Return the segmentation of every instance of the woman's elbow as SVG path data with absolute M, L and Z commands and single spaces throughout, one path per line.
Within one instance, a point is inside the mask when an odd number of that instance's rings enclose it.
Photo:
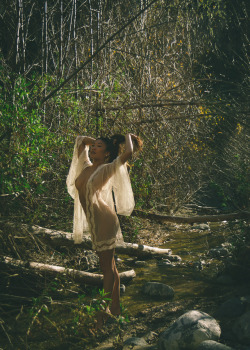
M 128 150 L 124 152 L 120 157 L 122 163 L 124 163 L 130 159 L 128 158 L 131 158 L 133 152 L 129 150 Z

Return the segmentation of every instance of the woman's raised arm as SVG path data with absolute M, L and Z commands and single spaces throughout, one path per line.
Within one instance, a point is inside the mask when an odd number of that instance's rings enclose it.
M 120 159 L 123 164 L 132 156 L 133 151 L 134 147 L 133 144 L 133 140 L 137 138 L 137 136 L 133 134 L 127 134 L 125 137 L 125 151 L 120 155 Z
M 79 138 L 79 143 L 80 143 L 78 147 L 78 159 L 85 148 L 86 145 L 92 145 L 95 140 L 94 138 L 86 136 L 80 136 L 76 137 Z

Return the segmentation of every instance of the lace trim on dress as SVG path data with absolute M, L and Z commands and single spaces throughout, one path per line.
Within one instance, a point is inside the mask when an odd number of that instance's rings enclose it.
M 117 239 L 115 236 L 114 238 L 113 238 L 109 240 L 99 242 L 94 245 L 94 249 L 97 251 L 101 251 L 108 250 L 115 248 Z

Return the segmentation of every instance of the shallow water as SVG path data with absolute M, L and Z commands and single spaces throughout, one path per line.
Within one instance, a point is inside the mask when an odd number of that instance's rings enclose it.
M 224 227 L 217 223 L 210 225 L 210 230 L 203 231 L 198 229 L 193 229 L 189 227 L 178 229 L 169 232 L 168 242 L 160 248 L 171 248 L 172 254 L 181 256 L 182 261 L 178 263 L 173 263 L 173 266 L 158 266 L 156 259 L 146 260 L 146 265 L 142 267 L 133 266 L 136 273 L 136 277 L 130 284 L 126 286 L 126 292 L 121 296 L 121 301 L 132 315 L 146 308 L 161 304 L 167 301 L 162 299 L 154 299 L 144 296 L 142 292 L 142 288 L 143 284 L 149 281 L 154 282 L 160 282 L 171 286 L 175 292 L 174 300 L 184 300 L 188 301 L 197 297 L 215 297 L 225 292 L 228 287 L 215 285 L 215 281 L 221 262 L 215 259 L 209 258 L 206 253 L 211 249 L 219 246 L 226 241 L 229 231 Z M 196 263 L 201 260 L 204 264 L 200 270 Z M 121 258 L 125 265 L 128 257 L 122 255 Z

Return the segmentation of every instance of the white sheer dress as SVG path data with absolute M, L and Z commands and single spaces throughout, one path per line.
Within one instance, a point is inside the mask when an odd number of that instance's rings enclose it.
M 101 251 L 114 248 L 118 244 L 124 243 L 118 219 L 116 213 L 127 216 L 130 215 L 134 207 L 134 199 L 129 176 L 126 164 L 122 164 L 118 156 L 112 163 L 100 165 L 89 177 L 88 169 L 92 164 L 88 156 L 89 147 L 86 146 L 78 159 L 78 148 L 82 142 L 84 136 L 78 136 L 75 143 L 72 161 L 67 179 L 67 184 L 68 192 L 74 200 L 74 219 L 73 230 L 75 243 L 81 243 L 82 239 L 82 235 L 91 235 L 93 249 L 97 251 Z M 114 195 L 113 200 L 112 190 Z M 80 203 L 79 193 L 81 198 Z

